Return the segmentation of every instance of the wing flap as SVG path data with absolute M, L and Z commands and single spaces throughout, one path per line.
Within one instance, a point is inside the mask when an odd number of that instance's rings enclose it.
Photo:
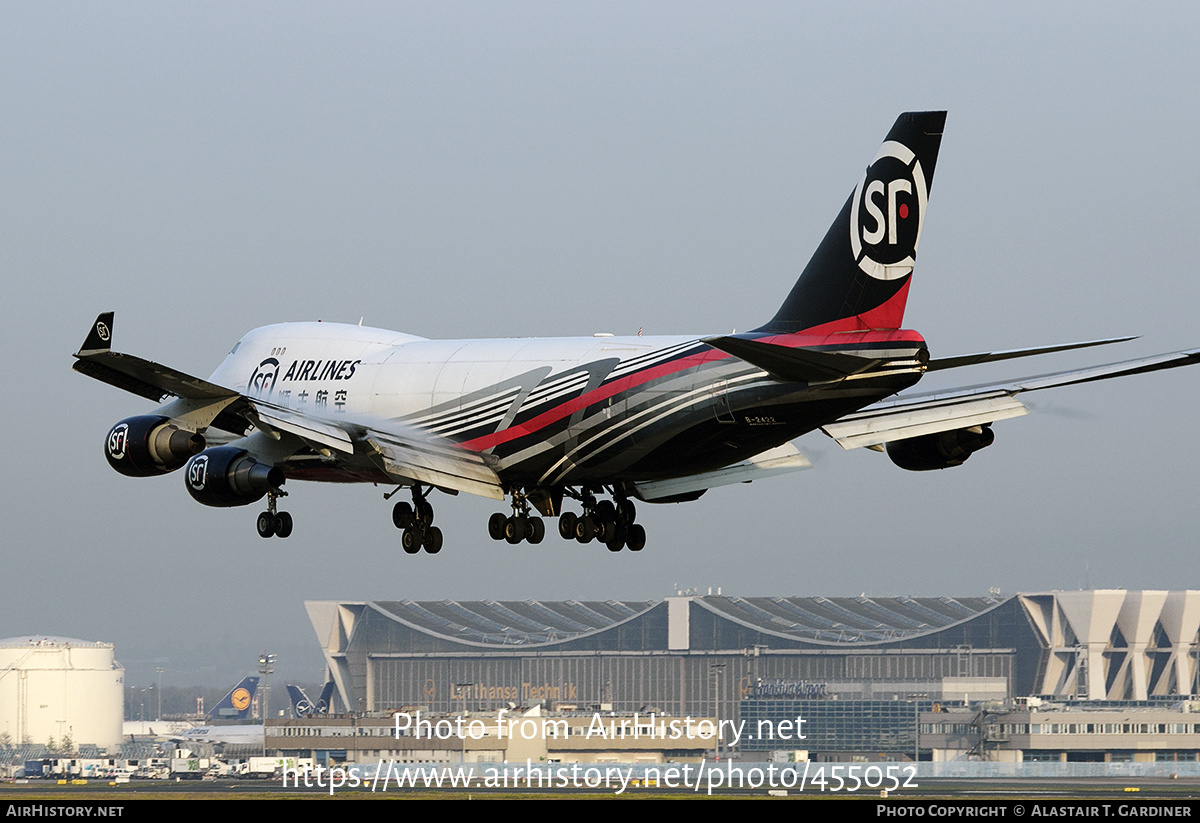
M 1145 373 L 1200 363 L 1200 348 L 1087 368 L 927 394 L 904 395 L 868 407 L 822 427 L 823 431 L 847 449 L 872 446 L 938 432 L 971 427 L 1027 414 L 1028 410 L 1015 396 L 1021 393 Z
M 897 440 L 903 440 L 927 434 L 981 425 L 1028 414 L 1028 409 L 1011 395 L 1003 393 L 995 393 L 991 395 L 934 400 L 891 408 L 859 412 L 822 427 L 823 431 L 834 439 L 845 449 L 876 446 Z
M 430 440 L 428 435 L 405 436 L 371 429 L 364 440 L 375 452 L 384 470 L 398 480 L 410 480 L 499 500 L 504 500 L 505 492 L 498 476 L 480 454 L 461 448 L 451 442 Z
M 666 498 L 671 498 L 725 485 L 752 481 L 795 471 L 811 468 L 811 462 L 791 443 L 786 443 L 741 462 L 718 470 L 661 481 L 638 482 L 634 484 L 639 496 L 649 502 Z
M 354 444 L 348 432 L 340 426 L 275 406 L 269 406 L 258 401 L 250 401 L 262 427 L 267 427 L 290 433 L 304 439 L 347 454 L 354 454 Z

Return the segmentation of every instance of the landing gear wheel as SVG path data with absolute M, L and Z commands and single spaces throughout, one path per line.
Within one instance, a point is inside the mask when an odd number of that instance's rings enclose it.
M 407 554 L 415 554 L 420 551 L 422 540 L 422 534 L 412 527 L 404 530 L 402 537 L 402 547 Z
M 275 517 L 275 535 L 280 538 L 285 538 L 289 537 L 293 529 L 293 519 L 289 512 L 279 512 Z
M 425 551 L 429 554 L 436 554 L 441 550 L 443 542 L 443 537 L 442 532 L 439 527 L 430 527 L 424 536 L 423 544 Z
M 615 522 L 617 518 L 617 510 L 615 505 L 609 500 L 604 500 L 597 503 L 594 514 L 597 520 L 602 521 L 611 521 Z
M 545 534 L 545 523 L 540 517 L 532 517 L 527 520 L 525 538 L 531 544 L 540 544 L 544 538 Z
M 259 536 L 263 538 L 270 538 L 276 533 L 277 525 L 276 516 L 268 511 L 264 511 L 258 516 L 256 526 Z
M 524 517 L 514 516 L 506 519 L 505 526 L 505 539 L 510 544 L 515 545 L 521 542 L 525 536 L 526 523 Z
M 578 518 L 573 512 L 565 512 L 559 517 L 558 524 L 558 528 L 560 535 L 563 539 L 571 539 L 575 538 L 575 531 Z
M 578 520 L 575 527 L 575 538 L 580 543 L 586 543 L 591 541 L 596 535 L 596 531 L 594 521 L 590 514 L 586 514 Z
M 503 513 L 495 513 L 489 518 L 488 525 L 488 532 L 490 537 L 494 540 L 501 540 L 505 538 L 505 531 L 507 519 Z
M 619 520 L 628 524 L 633 524 L 636 519 L 636 510 L 633 502 L 627 499 L 622 499 L 617 502 L 617 512 Z
M 413 524 L 414 518 L 414 512 L 412 507 L 409 503 L 401 501 L 396 504 L 393 509 L 392 516 L 393 522 L 396 528 L 401 529 L 409 528 Z
M 644 527 L 639 524 L 632 524 L 628 530 L 627 543 L 630 550 L 634 552 L 640 551 L 644 548 L 646 541 L 646 532 Z

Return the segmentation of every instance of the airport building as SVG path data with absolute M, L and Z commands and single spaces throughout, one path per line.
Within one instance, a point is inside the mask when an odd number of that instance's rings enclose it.
M 802 743 L 794 732 L 742 741 L 741 751 L 807 750 L 832 759 L 866 756 L 931 757 L 932 736 L 919 741 L 921 718 L 933 712 L 970 712 L 981 703 L 1034 695 L 1051 700 L 1163 708 L 1197 692 L 1200 591 L 1096 590 L 966 598 L 877 597 L 871 598 L 677 596 L 655 601 L 442 601 L 310 602 L 306 605 L 342 705 L 349 713 L 380 714 L 417 707 L 434 714 L 493 714 L 502 709 L 539 705 L 548 711 L 658 712 L 669 716 L 730 718 L 774 730 L 802 715 L 809 723 Z

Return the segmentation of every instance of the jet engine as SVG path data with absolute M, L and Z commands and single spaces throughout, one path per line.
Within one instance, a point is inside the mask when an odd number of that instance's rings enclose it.
M 232 446 L 223 446 L 209 449 L 188 459 L 185 478 L 188 491 L 194 499 L 205 505 L 217 507 L 227 507 L 248 505 L 260 499 L 269 491 L 278 489 L 284 483 L 285 475 L 281 469 L 259 462 L 245 450 Z
M 170 423 L 169 418 L 147 415 L 129 418 L 117 423 L 109 432 L 105 445 L 105 454 L 109 464 L 117 471 L 130 477 L 146 477 L 170 472 L 182 467 L 188 458 L 203 451 L 207 442 L 201 434 L 180 429 Z
M 922 471 L 942 469 L 960 465 L 973 453 L 992 444 L 996 438 L 989 424 L 967 428 L 935 433 L 887 443 L 886 450 L 889 457 L 897 466 L 910 471 Z

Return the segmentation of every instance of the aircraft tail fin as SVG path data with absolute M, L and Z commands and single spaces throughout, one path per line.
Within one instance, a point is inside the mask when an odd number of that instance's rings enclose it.
M 754 331 L 772 333 L 828 333 L 900 328 L 943 129 L 946 111 L 902 113 L 772 321 Z
M 332 695 L 334 687 L 334 681 L 328 680 L 325 684 L 315 706 L 316 713 L 321 715 L 330 713 Z
M 254 694 L 259 681 L 258 677 L 248 676 L 239 683 L 207 714 L 210 719 L 235 719 L 244 720 L 248 718 Z
M 325 683 L 321 693 L 315 703 L 309 699 L 303 689 L 295 685 L 290 684 L 286 686 L 291 702 L 294 716 L 299 717 L 328 714 L 330 709 L 330 703 L 335 682 L 331 680 Z
M 295 685 L 289 684 L 285 686 L 291 702 L 293 716 L 298 718 L 307 716 L 313 713 L 314 706 L 302 689 Z

